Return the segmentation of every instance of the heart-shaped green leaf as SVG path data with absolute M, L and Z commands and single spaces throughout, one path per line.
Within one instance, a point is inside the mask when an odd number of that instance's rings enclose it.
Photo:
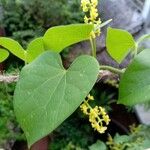
M 56 52 L 60 52 L 65 48 L 73 44 L 86 40 L 90 39 L 90 34 L 93 28 L 93 25 L 85 24 L 73 24 L 71 25 L 59 26 L 50 28 L 45 34 L 43 40 L 44 38 L 44 43 L 47 50 L 52 50 Z
M 41 36 L 40 38 L 36 38 L 36 39 L 30 42 L 27 48 L 27 62 L 31 62 L 41 54 L 45 51 L 43 40 L 43 39 Z
M 37 141 L 51 132 L 57 127 L 68 117 L 73 113 L 85 98 L 92 88 L 95 83 L 98 76 L 99 70 L 99 65 L 96 59 L 90 56 L 81 56 L 76 59 L 73 63 L 68 70 L 64 69 L 61 59 L 59 54 L 50 52 L 44 52 L 44 53 L 27 66 L 25 66 L 21 72 L 20 79 L 17 84 L 14 97 L 14 109 L 18 120 L 21 126 L 24 131 L 28 141 L 29 146 L 30 146 Z
M 16 41 L 12 39 L 4 37 L 0 37 L 0 46 L 4 47 L 6 49 L 16 56 L 23 60 L 25 60 L 25 53 L 23 52 L 25 52 L 21 45 Z
M 8 58 L 9 54 L 9 52 L 7 50 L 0 48 L 0 62 L 2 62 Z
M 150 49 L 148 49 L 143 51 L 138 55 L 136 57 L 133 61 L 129 66 L 124 74 L 121 79 L 119 89 L 119 99 L 118 103 L 124 104 L 127 105 L 132 105 L 130 106 L 140 103 L 150 101 Z
M 112 58 L 113 58 L 119 63 L 121 63 L 124 59 L 129 53 L 133 48 L 134 51 L 135 46 L 135 42 L 131 34 L 128 32 L 124 30 L 111 28 L 108 28 L 107 33 L 106 44 L 108 53 L 110 54 Z

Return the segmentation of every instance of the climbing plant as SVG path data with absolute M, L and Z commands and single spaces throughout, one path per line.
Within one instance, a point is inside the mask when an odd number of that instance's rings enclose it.
M 14 108 L 17 119 L 26 136 L 29 147 L 36 142 L 50 133 L 55 129 L 79 107 L 82 102 L 81 108 L 84 113 L 89 116 L 89 120 L 91 123 L 92 127 L 100 133 L 104 133 L 110 120 L 104 108 L 97 106 L 93 108 L 89 105 L 89 101 L 94 100 L 92 96 L 88 95 L 91 90 L 99 77 L 100 70 L 109 70 L 121 76 L 119 91 L 119 96 L 118 103 L 133 106 L 138 103 L 146 102 L 150 100 L 150 96 L 149 92 L 150 88 L 149 82 L 150 64 L 150 50 L 148 49 L 139 52 L 139 44 L 144 40 L 149 37 L 149 35 L 143 36 L 136 42 L 129 32 L 120 29 L 108 28 L 107 33 L 106 44 L 107 50 L 110 55 L 116 62 L 121 63 L 129 54 L 133 58 L 128 67 L 122 70 L 111 66 L 104 66 L 98 63 L 96 56 L 96 37 L 100 35 L 101 31 L 100 29 L 105 25 L 111 21 L 109 19 L 107 22 L 101 23 L 97 10 L 98 0 L 81 0 L 81 6 L 85 14 L 84 20 L 86 24 L 75 24 L 53 27 L 47 30 L 44 36 L 38 38 L 32 41 L 25 50 L 16 40 L 4 37 L 0 37 L 0 45 L 3 47 L 0 50 L 0 62 L 4 61 L 9 55 L 11 53 L 24 61 L 25 65 L 22 70 L 14 94 Z M 68 69 L 63 67 L 61 57 L 59 53 L 67 47 L 71 45 L 85 40 L 89 40 L 91 44 L 91 50 L 92 56 L 86 55 L 80 56 L 76 59 L 74 61 Z M 85 99 L 87 95 L 87 99 Z

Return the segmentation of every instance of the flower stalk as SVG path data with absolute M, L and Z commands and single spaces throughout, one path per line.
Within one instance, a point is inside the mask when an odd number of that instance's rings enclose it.
M 92 33 L 91 31 L 90 40 L 92 51 L 93 58 L 94 56 L 96 59 L 96 36 L 100 36 L 100 31 L 101 19 L 97 16 L 99 16 L 97 7 L 98 5 L 98 0 L 81 0 L 81 5 L 82 9 L 85 14 L 84 21 L 87 24 L 93 24 L 94 27 Z

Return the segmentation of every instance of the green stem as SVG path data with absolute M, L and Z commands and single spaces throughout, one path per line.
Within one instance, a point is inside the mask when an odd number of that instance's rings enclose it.
M 136 44 L 135 47 L 134 54 L 134 58 L 138 53 L 138 44 Z
M 118 69 L 110 66 L 102 65 L 100 67 L 101 70 L 108 70 L 114 73 L 118 74 L 122 74 L 126 71 L 124 69 L 120 70 L 122 69 Z
M 92 49 L 92 56 L 96 58 L 96 42 L 95 38 L 92 38 L 91 36 L 90 41 Z

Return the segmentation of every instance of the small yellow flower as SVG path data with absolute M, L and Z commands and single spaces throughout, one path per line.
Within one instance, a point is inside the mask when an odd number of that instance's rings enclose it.
M 96 22 L 95 21 L 98 16 L 98 11 L 95 7 L 91 7 L 90 14 L 90 19 L 92 22 Z
M 92 39 L 93 38 L 97 38 L 95 37 L 100 35 L 100 27 L 101 21 L 99 17 L 98 19 L 98 10 L 97 8 L 98 4 L 98 0 L 81 0 L 81 6 L 84 13 L 85 11 L 85 15 L 86 14 L 84 18 L 84 22 L 87 24 L 92 24 L 94 25 L 94 29 L 91 34 Z
M 107 127 L 100 127 L 98 130 L 98 132 L 102 134 L 103 132 L 104 134 L 107 129 Z
M 88 100 L 94 100 L 94 97 L 89 94 L 88 97 L 87 95 Z
M 98 4 L 98 0 L 91 0 L 92 5 L 96 7 Z
M 100 109 L 99 111 L 98 106 L 95 106 L 93 109 L 94 112 L 98 115 L 100 115 Z
M 105 108 L 103 108 L 99 106 L 100 111 L 101 115 L 104 115 L 102 116 L 106 115 L 106 113 Z
M 83 10 L 83 12 L 88 12 L 89 11 L 90 1 L 88 0 L 81 0 L 81 6 Z
M 103 117 L 104 121 L 106 124 L 107 126 L 109 124 L 110 120 L 109 116 L 108 115 L 104 115 Z
M 80 107 L 84 114 L 88 115 L 88 108 L 86 104 L 84 102 Z
M 86 15 L 84 18 L 84 21 L 87 25 L 89 20 L 89 19 Z
M 89 121 L 91 124 L 92 128 L 102 134 L 103 133 L 107 130 L 106 124 L 107 125 L 108 125 L 110 121 L 109 117 L 106 112 L 105 110 L 106 109 L 101 107 L 96 106 L 93 108 L 90 106 L 88 102 L 90 101 L 88 100 L 94 100 L 94 97 L 90 95 L 87 96 L 88 99 L 84 101 L 84 102 L 80 107 L 84 114 L 88 115 L 89 117 Z
M 96 38 L 96 35 L 94 31 L 93 30 L 90 34 L 90 35 L 92 38 Z

